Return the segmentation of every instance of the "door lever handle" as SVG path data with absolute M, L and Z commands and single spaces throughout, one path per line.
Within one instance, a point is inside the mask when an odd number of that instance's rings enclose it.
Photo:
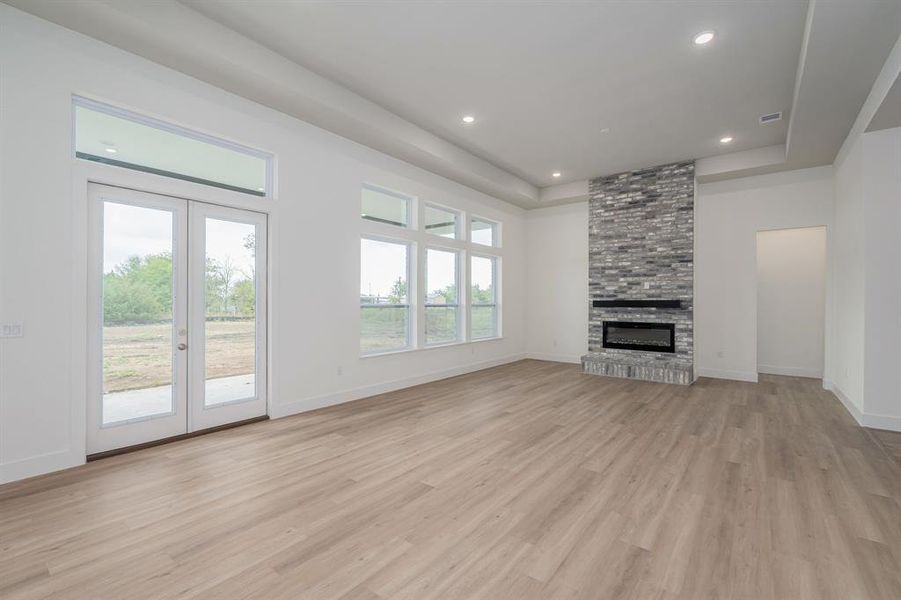
M 180 343 L 177 345 L 177 349 L 181 351 L 186 350 L 187 346 L 188 345 L 184 343 Z

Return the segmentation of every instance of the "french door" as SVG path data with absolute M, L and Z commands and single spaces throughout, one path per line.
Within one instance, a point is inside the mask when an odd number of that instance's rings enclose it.
M 90 238 L 89 315 L 87 446 L 89 454 L 125 447 L 266 415 L 266 218 L 264 214 L 91 183 L 89 191 Z

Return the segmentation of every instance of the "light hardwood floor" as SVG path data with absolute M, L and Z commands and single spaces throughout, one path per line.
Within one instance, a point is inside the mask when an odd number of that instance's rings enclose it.
M 901 465 L 901 433 L 897 432 L 877 430 L 871 430 L 877 441 L 885 450 L 885 451 Z
M 104 460 L 80 468 L 0 488 L 0 596 L 6 600 L 49 597 L 85 600 L 149 598 L 258 599 L 606 599 L 901 599 L 901 469 L 816 381 L 766 376 L 759 385 L 703 379 L 689 388 L 580 375 L 577 366 L 525 360 L 517 363 L 298 416 L 248 426 Z

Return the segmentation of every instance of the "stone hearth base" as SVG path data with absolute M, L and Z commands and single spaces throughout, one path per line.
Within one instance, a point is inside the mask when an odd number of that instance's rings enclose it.
M 590 353 L 583 356 L 581 360 L 583 372 L 587 374 L 635 379 L 653 382 L 687 385 L 691 384 L 694 379 L 692 366 L 671 365 L 663 366 L 658 363 L 649 362 L 618 355 L 614 358 L 609 354 Z

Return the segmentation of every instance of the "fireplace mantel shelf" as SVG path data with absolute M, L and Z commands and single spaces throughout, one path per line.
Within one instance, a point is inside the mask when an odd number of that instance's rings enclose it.
M 598 308 L 682 308 L 682 301 L 677 299 L 643 300 L 631 299 L 617 299 L 615 300 L 593 300 L 593 307 Z

